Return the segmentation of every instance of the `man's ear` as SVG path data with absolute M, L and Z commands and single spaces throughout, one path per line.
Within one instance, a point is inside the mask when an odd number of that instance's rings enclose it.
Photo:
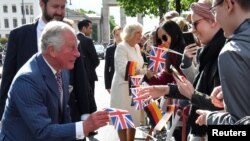
M 42 1 L 44 0 L 39 0 L 39 4 L 42 9 L 44 9 L 45 5 L 46 4 Z
M 224 0 L 225 5 L 228 13 L 231 13 L 234 9 L 235 4 L 235 0 Z
M 56 55 L 56 50 L 52 45 L 48 45 L 47 49 L 51 57 L 52 55 L 53 59 Z

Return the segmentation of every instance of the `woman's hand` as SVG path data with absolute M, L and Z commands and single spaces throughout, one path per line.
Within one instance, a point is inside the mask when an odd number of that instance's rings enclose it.
M 189 81 L 188 81 L 183 75 L 180 79 L 178 78 L 174 75 L 173 74 L 174 80 L 175 78 L 176 83 L 178 86 L 179 91 L 181 94 L 189 99 L 191 99 L 191 98 L 194 93 L 194 89 L 193 84 Z
M 147 70 L 147 73 L 145 74 L 147 78 L 147 79 L 151 79 L 153 76 L 157 74 L 158 73 L 152 72 L 154 71 Z
M 191 59 L 195 57 L 196 55 L 197 49 L 200 47 L 196 45 L 198 44 L 194 43 L 192 44 L 191 44 L 185 47 L 184 51 L 184 55 Z

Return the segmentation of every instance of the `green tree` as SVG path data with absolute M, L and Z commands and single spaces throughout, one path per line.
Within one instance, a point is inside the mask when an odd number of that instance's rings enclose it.
M 110 31 L 114 30 L 112 29 L 118 24 L 115 23 L 115 19 L 113 15 L 112 15 L 108 17 L 110 18 L 109 19 Z M 110 39 L 113 39 L 113 35 L 111 33 L 110 35 Z
M 0 38 L 0 48 L 1 50 L 5 48 L 3 47 L 7 47 L 5 46 L 8 41 L 8 39 L 6 38 Z
M 79 11 L 80 9 L 80 13 L 85 14 L 96 14 L 96 12 L 91 10 L 87 11 L 83 9 L 80 8 Z
M 177 9 L 175 10 L 179 12 L 184 11 L 185 11 L 189 10 L 190 6 L 191 3 L 199 1 L 197 0 L 169 0 L 169 9 Z M 178 11 L 178 8 L 176 7 L 180 7 L 180 11 Z
M 120 6 L 125 9 L 125 14 L 129 16 L 136 16 L 136 14 L 141 13 L 145 15 L 151 15 L 158 16 L 161 18 L 167 11 L 168 10 L 175 10 L 179 12 L 184 11 L 182 10 L 187 10 L 192 2 L 196 1 L 198 0 L 117 0 Z
M 4 45 L 5 44 L 9 41 L 8 40 L 7 38 L 0 38 L 0 44 Z

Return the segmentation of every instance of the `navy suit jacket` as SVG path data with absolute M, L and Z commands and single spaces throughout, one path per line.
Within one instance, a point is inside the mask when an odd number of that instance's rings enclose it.
M 0 120 L 2 117 L 5 105 L 5 102 L 7 98 L 7 94 L 12 81 L 14 77 L 17 72 L 30 57 L 36 53 L 37 53 L 38 49 L 37 38 L 37 32 L 36 30 L 38 22 L 30 24 L 29 24 L 15 29 L 10 32 L 9 40 L 7 45 L 7 49 L 6 56 L 3 68 L 1 85 L 0 94 Z
M 69 123 L 70 119 L 69 108 L 67 104 L 69 97 L 68 84 L 69 86 L 69 76 L 68 71 L 62 71 L 63 91 L 63 111 L 60 110 L 59 92 L 55 76 L 52 71 L 46 63 L 41 54 L 35 54 L 18 72 L 14 79 L 9 91 L 5 110 L 3 115 L 2 124 L 2 128 L 0 136 L 0 140 L 11 141 L 34 141 L 38 140 L 49 141 L 57 141 L 61 140 L 68 141 L 74 140 L 76 138 L 75 123 Z
M 111 87 L 113 76 L 115 71 L 114 64 L 114 55 L 116 48 L 116 44 L 112 44 L 114 45 L 109 46 L 106 51 L 105 66 L 104 71 L 105 87 L 106 89 L 110 89 Z

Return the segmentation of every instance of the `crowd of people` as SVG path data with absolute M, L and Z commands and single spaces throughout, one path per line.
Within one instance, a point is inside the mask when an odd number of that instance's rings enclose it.
M 158 26 L 154 30 L 143 33 L 145 30 L 140 23 L 127 23 L 124 27 L 116 26 L 113 30 L 114 43 L 107 47 L 104 71 L 105 87 L 111 97 L 110 104 L 112 108 L 127 110 L 132 117 L 135 127 L 146 124 L 144 120 L 147 116 L 143 110 L 137 110 L 131 105 L 130 88 L 130 82 L 126 79 L 128 68 L 128 63 L 136 61 L 133 75 L 142 75 L 144 84 L 139 92 L 139 97 L 147 99 L 159 99 L 159 107 L 165 112 L 167 105 L 175 104 L 182 109 L 189 106 L 187 126 L 184 130 L 189 134 L 174 134 L 175 140 L 184 139 L 190 141 L 207 141 L 207 125 L 232 125 L 250 114 L 248 110 L 249 87 L 247 85 L 250 80 L 247 76 L 250 67 L 248 54 L 250 18 L 250 0 L 200 0 L 190 5 L 191 14 L 186 18 L 182 17 L 175 11 L 167 12 L 160 21 Z M 15 29 L 10 32 L 3 69 L 0 94 L 0 115 L 2 127 L 0 133 L 0 140 L 21 141 L 52 140 L 86 140 L 86 136 L 97 135 L 96 129 L 107 125 L 110 119 L 109 113 L 103 110 L 97 111 L 96 101 L 94 97 L 95 91 L 95 81 L 99 81 L 95 70 L 100 63 L 91 38 L 92 28 L 92 22 L 86 18 L 78 22 L 78 33 L 72 28 L 72 21 L 64 19 L 66 0 L 40 0 L 41 14 L 34 23 L 24 25 Z M 149 70 L 146 66 L 150 59 L 151 50 L 156 47 L 168 49 L 173 51 L 166 54 L 164 69 L 160 72 Z M 120 141 L 135 141 L 136 128 L 130 128 L 117 131 Z M 180 74 L 174 75 L 171 67 L 175 67 Z

